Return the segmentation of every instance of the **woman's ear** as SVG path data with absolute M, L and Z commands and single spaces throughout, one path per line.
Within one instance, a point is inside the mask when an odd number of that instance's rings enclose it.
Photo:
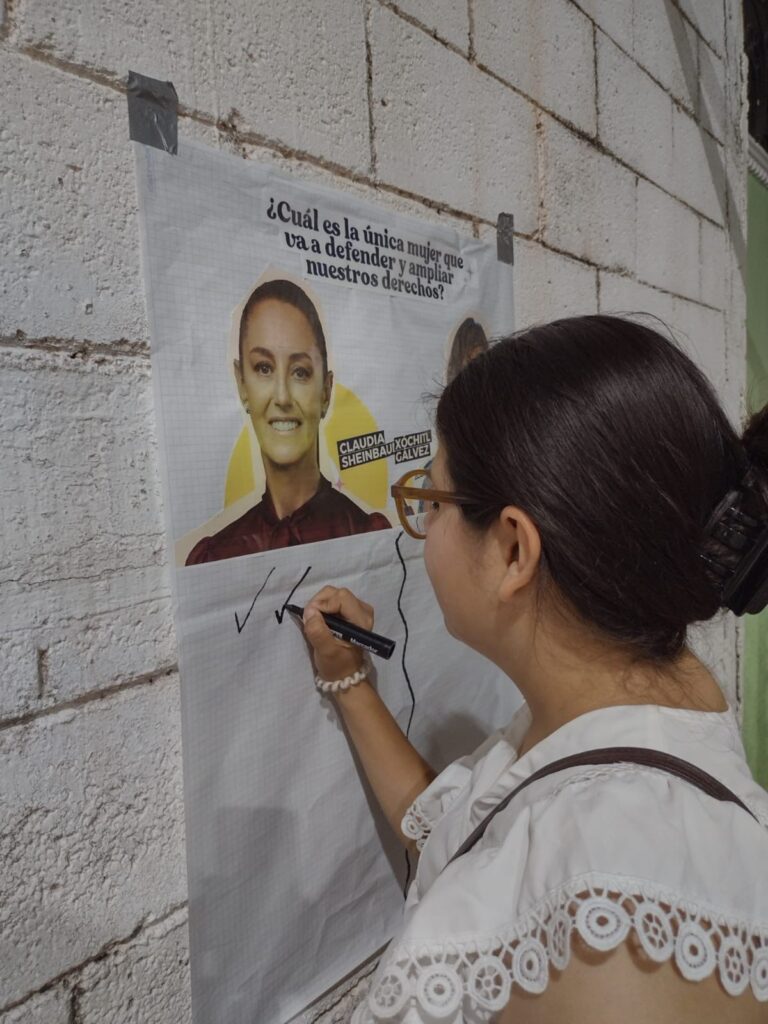
M 330 403 L 333 384 L 333 371 L 328 371 L 326 374 L 323 387 L 322 400 L 322 409 L 321 418 L 326 416 Z
M 495 528 L 498 535 L 499 550 L 506 564 L 498 590 L 499 599 L 504 602 L 510 602 L 523 587 L 527 585 L 534 577 L 541 556 L 541 542 L 538 529 L 527 514 L 515 506 L 506 506 L 499 515 Z

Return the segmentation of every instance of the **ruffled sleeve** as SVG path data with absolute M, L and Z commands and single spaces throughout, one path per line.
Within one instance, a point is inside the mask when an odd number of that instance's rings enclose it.
M 434 826 L 440 818 L 456 800 L 460 793 L 468 784 L 471 777 L 471 769 L 457 760 L 445 768 L 413 802 L 405 813 L 401 823 L 401 830 L 404 836 L 414 841 L 417 849 L 421 851 Z
M 401 821 L 401 830 L 404 836 L 414 841 L 417 849 L 421 851 L 436 824 L 449 808 L 457 802 L 458 798 L 470 790 L 480 767 L 490 759 L 501 765 L 509 762 L 516 754 L 510 743 L 510 733 L 514 724 L 521 717 L 519 709 L 509 726 L 493 732 L 471 753 L 454 761 L 445 768 L 410 805 Z

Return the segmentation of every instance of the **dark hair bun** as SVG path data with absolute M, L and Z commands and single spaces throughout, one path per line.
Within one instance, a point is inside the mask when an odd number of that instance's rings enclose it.
M 742 442 L 753 471 L 748 494 L 744 499 L 749 505 L 748 511 L 759 518 L 768 515 L 768 404 L 748 418 L 742 437 Z

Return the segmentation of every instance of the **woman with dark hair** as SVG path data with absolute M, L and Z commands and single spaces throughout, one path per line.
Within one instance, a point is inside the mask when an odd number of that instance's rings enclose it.
M 511 722 L 437 775 L 410 744 L 369 681 L 361 652 L 333 638 L 318 611 L 336 612 L 370 630 L 374 609 L 345 590 L 326 586 L 305 605 L 305 632 L 312 645 L 319 689 L 330 689 L 385 815 L 419 866 L 407 897 L 403 927 L 383 956 L 352 1022 L 501 1022 L 592 1024 L 602 1020 L 753 1024 L 768 1017 L 768 795 L 750 775 L 736 717 L 713 674 L 688 646 L 688 628 L 727 608 L 739 615 L 760 611 L 768 602 L 768 408 L 752 416 L 741 437 L 733 430 L 707 378 L 677 345 L 641 322 L 603 315 L 570 318 L 531 328 L 496 343 L 455 377 L 438 398 L 436 425 L 439 442 L 430 489 L 392 487 L 405 530 L 423 538 L 426 568 L 449 633 L 497 664 L 525 697 Z M 407 501 L 423 497 L 429 509 L 421 524 Z
M 316 308 L 304 291 L 290 280 L 273 280 L 256 287 L 242 310 L 239 331 L 238 357 L 233 366 L 241 403 L 251 421 L 259 443 L 266 476 L 266 489 L 259 503 L 216 534 L 198 542 L 185 560 L 190 565 L 299 544 L 390 528 L 389 520 L 380 513 L 368 514 L 347 497 L 335 490 L 319 469 L 319 424 L 329 408 L 334 376 L 328 369 L 326 340 Z

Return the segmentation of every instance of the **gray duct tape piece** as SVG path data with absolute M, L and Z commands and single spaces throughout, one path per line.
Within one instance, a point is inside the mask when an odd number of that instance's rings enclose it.
M 513 229 L 514 221 L 514 217 L 512 214 L 500 213 L 497 220 L 497 260 L 511 265 L 514 263 L 514 233 Z
M 153 79 L 129 70 L 127 85 L 128 112 L 129 118 L 129 137 L 133 140 L 165 151 L 175 155 L 178 150 L 177 114 L 178 96 L 172 83 Z

